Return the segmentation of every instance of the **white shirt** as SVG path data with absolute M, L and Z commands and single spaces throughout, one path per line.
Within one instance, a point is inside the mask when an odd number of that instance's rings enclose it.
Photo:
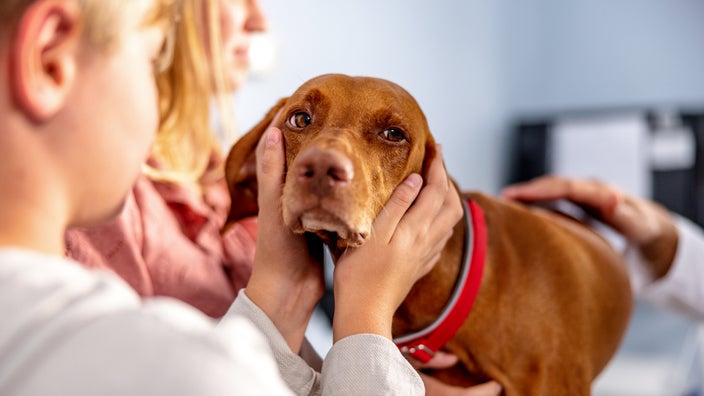
M 320 375 L 289 349 L 269 319 L 241 292 L 227 316 L 218 324 L 189 305 L 167 298 L 141 299 L 122 281 L 110 274 L 90 271 L 69 260 L 22 250 L 0 249 L 0 365 L 0 395 L 11 395 L 226 395 L 231 394 L 274 395 L 299 394 L 420 394 L 424 392 L 421 380 L 390 340 L 376 335 L 355 335 L 337 342 L 326 358 Z
M 653 276 L 648 272 L 642 259 L 635 248 L 629 245 L 624 254 L 630 270 L 631 280 L 635 291 L 639 296 L 655 305 L 670 309 L 697 320 L 704 321 L 704 234 L 701 228 L 684 218 L 674 214 L 679 237 L 676 255 L 672 265 L 666 276 L 656 281 L 653 280 Z

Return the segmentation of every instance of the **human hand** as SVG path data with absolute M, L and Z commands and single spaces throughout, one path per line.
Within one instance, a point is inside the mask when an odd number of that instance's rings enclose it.
M 333 337 L 335 341 L 353 334 L 367 333 L 378 334 L 391 339 L 391 323 L 393 314 L 410 290 L 414 283 L 428 272 L 438 260 L 445 244 L 452 234 L 452 228 L 461 219 L 463 212 L 459 196 L 447 176 L 439 149 L 428 171 L 426 186 L 420 192 L 422 177 L 413 173 L 397 188 L 374 222 L 372 235 L 361 247 L 348 249 L 337 261 L 334 271 L 335 315 L 333 321 Z
M 425 385 L 425 394 L 431 396 L 499 396 L 503 389 L 499 383 L 494 381 L 489 381 L 485 383 L 464 388 L 447 384 L 420 371 L 420 377 Z M 412 358 L 409 358 L 411 364 L 416 370 L 427 369 L 434 369 L 438 370 L 448 368 L 457 364 L 457 356 L 441 351 L 437 351 L 427 363 L 422 363 Z
M 491 381 L 485 383 L 464 388 L 446 384 L 434 378 L 421 373 L 421 378 L 425 384 L 426 395 L 431 396 L 500 396 L 503 389 L 498 383 Z
M 531 202 L 560 199 L 566 199 L 582 207 L 598 219 L 611 227 L 637 246 L 656 278 L 660 278 L 668 272 L 676 251 L 678 236 L 672 217 L 666 209 L 654 202 L 629 195 L 611 185 L 595 180 L 584 180 L 555 176 L 543 176 L 527 182 L 506 187 L 502 193 L 504 197 L 527 202 Z
M 425 385 L 426 395 L 433 396 L 498 396 L 502 393 L 502 388 L 496 381 L 489 381 L 485 383 L 465 388 L 449 385 L 420 371 L 420 375 Z M 455 355 L 447 353 L 441 351 L 437 351 L 431 360 L 426 363 L 421 363 L 411 358 L 411 363 L 415 369 L 442 369 L 451 367 L 456 364 L 458 359 Z
M 304 235 L 294 234 L 282 221 L 281 200 L 285 163 L 282 134 L 278 128 L 270 128 L 262 137 L 257 147 L 258 204 L 260 208 L 258 218 L 258 235 L 252 274 L 246 289 L 247 296 L 267 314 L 289 345 L 294 353 L 298 353 L 309 321 L 314 309 L 324 292 L 323 263 L 322 244 L 307 239 Z

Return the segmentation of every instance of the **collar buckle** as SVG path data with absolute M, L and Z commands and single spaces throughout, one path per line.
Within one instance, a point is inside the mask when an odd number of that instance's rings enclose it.
M 421 343 L 416 345 L 410 346 L 407 345 L 400 348 L 401 353 L 407 358 L 410 357 L 423 363 L 425 363 L 431 359 L 434 355 L 435 351 L 425 345 Z

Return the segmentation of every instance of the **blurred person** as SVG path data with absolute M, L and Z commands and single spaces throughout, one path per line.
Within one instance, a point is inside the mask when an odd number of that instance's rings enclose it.
M 66 227 L 98 225 L 119 213 L 149 151 L 158 122 L 158 99 L 153 73 L 168 64 L 174 2 L 163 0 L 19 0 L 0 4 L 0 102 L 3 132 L 0 136 L 0 153 L 5 164 L 0 170 L 0 298 L 0 312 L 4 319 L 0 336 L 0 393 L 4 395 L 63 394 L 288 394 L 284 381 L 298 394 L 423 393 L 422 381 L 390 340 L 392 314 L 415 281 L 428 272 L 462 213 L 461 205 L 448 180 L 440 156 L 431 165 L 424 188 L 420 175 L 412 174 L 396 190 L 375 223 L 375 234 L 364 247 L 350 251 L 340 260 L 335 276 L 337 318 L 333 331 L 335 342 L 321 373 L 316 373 L 295 354 L 301 345 L 303 330 L 324 287 L 318 255 L 307 248 L 305 239 L 284 228 L 278 206 L 284 162 L 281 132 L 272 128 L 258 148 L 260 226 L 267 236 L 267 244 L 257 244 L 251 283 L 239 296 L 219 325 L 189 305 L 167 298 L 141 300 L 133 290 L 113 274 L 88 270 L 63 256 Z M 372 304 L 356 291 L 363 286 L 375 296 Z
M 627 194 L 616 187 L 598 180 L 589 180 L 549 175 L 536 178 L 527 182 L 507 186 L 502 193 L 504 197 L 525 202 L 535 202 L 564 199 L 573 202 L 622 235 L 627 242 L 624 258 L 629 269 L 634 290 L 644 299 L 699 321 L 704 320 L 704 266 L 701 261 L 704 256 L 704 234 L 698 226 L 688 220 L 669 211 L 658 203 Z
M 248 49 L 252 34 L 266 30 L 266 21 L 256 0 L 184 0 L 175 40 L 173 65 L 157 77 L 160 96 L 161 123 L 149 160 L 128 199 L 125 208 L 116 220 L 100 227 L 70 230 L 66 237 L 68 256 L 90 267 L 110 270 L 121 276 L 142 296 L 170 296 L 189 303 L 215 319 L 227 311 L 237 292 L 246 284 L 251 272 L 257 228 L 256 218 L 247 219 L 230 228 L 224 236 L 219 233 L 228 213 L 230 201 L 224 178 L 223 154 L 218 135 L 210 123 L 210 112 L 213 98 L 218 105 L 225 131 L 232 135 L 235 126 L 232 118 L 231 93 L 245 82 L 249 66 Z

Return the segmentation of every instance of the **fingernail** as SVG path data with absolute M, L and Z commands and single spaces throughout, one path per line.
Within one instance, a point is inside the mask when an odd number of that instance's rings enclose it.
M 280 133 L 277 129 L 271 128 L 270 128 L 267 133 L 267 146 L 271 147 L 277 145 L 280 141 Z
M 413 187 L 417 187 L 422 181 L 422 179 L 420 175 L 416 173 L 413 173 L 406 178 L 405 183 L 410 186 Z

